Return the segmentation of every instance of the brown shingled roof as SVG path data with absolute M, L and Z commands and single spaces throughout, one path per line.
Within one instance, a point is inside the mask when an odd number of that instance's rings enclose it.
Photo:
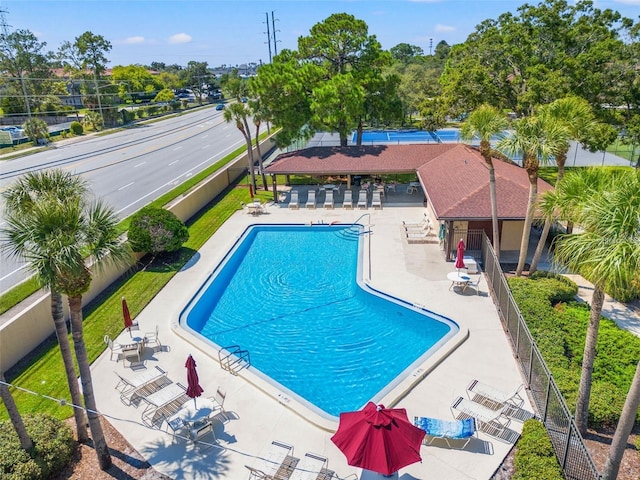
M 466 144 L 449 144 L 424 144 L 333 147 L 313 147 L 280 155 L 265 169 L 268 174 L 351 175 L 365 175 L 391 173 L 417 173 L 439 220 L 471 219 L 482 220 L 491 219 L 488 166 L 477 150 Z M 529 181 L 525 170 L 518 166 L 494 159 L 498 205 L 498 217 L 502 219 L 525 219 L 529 192 Z M 552 188 L 549 184 L 539 179 L 538 184 L 539 194 Z

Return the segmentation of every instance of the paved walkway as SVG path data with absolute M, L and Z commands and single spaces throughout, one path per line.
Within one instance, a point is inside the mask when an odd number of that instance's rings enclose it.
M 225 253 L 250 223 L 354 222 L 363 212 L 358 210 L 326 209 L 292 211 L 272 205 L 267 214 L 255 217 L 239 211 L 220 228 L 189 265 L 185 266 L 137 317 L 143 333 L 159 327 L 163 348 L 159 351 L 145 350 L 143 371 L 158 365 L 166 370 L 170 379 L 186 384 L 185 360 L 189 354 L 194 354 L 205 396 L 212 396 L 219 385 L 227 391 L 225 406 L 230 418 L 214 428 L 219 444 L 209 448 L 197 447 L 185 440 L 173 438 L 163 430 L 147 427 L 141 423 L 142 405 L 138 408 L 121 403 L 116 389 L 117 377 L 114 372 L 130 377 L 136 372 L 103 354 L 92 366 L 99 408 L 138 451 L 159 471 L 177 479 L 243 479 L 249 476 L 245 465 L 260 468 L 271 441 L 277 440 L 294 446 L 294 456 L 301 458 L 308 451 L 329 457 L 329 468 L 343 478 L 360 477 L 361 470 L 347 465 L 344 455 L 329 440 L 337 424 L 316 426 L 294 400 L 283 399 L 267 386 L 255 382 L 253 374 L 234 376 L 220 369 L 215 351 L 205 351 L 176 325 L 180 312 Z M 419 221 L 425 209 L 417 205 L 371 210 L 370 271 L 365 267 L 364 278 L 374 287 L 451 318 L 468 334 L 459 346 L 445 345 L 452 352 L 430 371 L 431 365 L 421 366 L 409 374 L 408 381 L 418 383 L 396 406 L 406 408 L 409 416 L 428 416 L 452 420 L 450 406 L 455 397 L 462 395 L 471 379 L 476 378 L 503 390 L 515 389 L 522 380 L 484 280 L 480 282 L 480 296 L 470 287 L 465 293 L 449 290 L 451 283 L 445 276 L 455 268 L 445 260 L 437 244 L 406 244 L 401 231 L 402 220 Z M 496 471 L 513 445 L 481 433 L 465 449 L 449 448 L 445 445 L 421 447 L 422 462 L 402 469 L 399 479 L 488 480 Z M 130 335 L 124 331 L 117 341 L 126 344 Z M 209 406 L 202 396 L 197 403 L 201 409 Z M 510 428 L 520 431 L 522 423 L 513 421 Z

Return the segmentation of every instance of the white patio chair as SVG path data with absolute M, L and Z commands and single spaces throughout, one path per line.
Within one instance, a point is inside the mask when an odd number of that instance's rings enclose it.
M 290 193 L 290 198 L 288 206 L 288 208 L 293 209 L 299 209 L 299 197 L 298 190 L 294 189 L 292 189 Z
M 333 190 L 327 190 L 325 191 L 325 195 L 324 208 L 327 209 L 333 209 L 334 207 L 333 192 Z
M 107 335 L 104 336 L 104 341 L 108 347 L 110 351 L 110 360 L 113 360 L 113 356 L 115 353 L 116 357 L 116 361 L 120 361 L 119 360 L 120 355 L 122 355 L 122 346 L 116 342 L 115 342 Z
M 350 189 L 346 189 L 344 194 L 343 207 L 345 209 L 353 209 L 353 203 L 352 190 Z
M 159 327 L 160 326 L 156 325 L 155 331 L 150 332 L 146 332 L 144 335 L 144 342 L 146 346 L 149 346 L 150 344 L 154 344 L 154 348 L 156 346 L 162 346 L 161 342 L 159 338 Z
M 316 203 L 315 190 L 310 189 L 308 192 L 308 196 L 306 204 L 305 203 L 306 208 L 311 209 L 315 209 L 316 207 Z

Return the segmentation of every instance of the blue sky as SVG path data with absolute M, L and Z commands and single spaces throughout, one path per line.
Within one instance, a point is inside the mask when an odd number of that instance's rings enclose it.
M 108 56 L 110 65 L 148 64 L 154 61 L 184 65 L 191 60 L 208 62 L 209 66 L 234 65 L 250 62 L 268 62 L 266 12 L 269 17 L 269 27 L 271 31 L 271 12 L 274 12 L 278 52 L 284 48 L 296 49 L 298 36 L 308 35 L 311 27 L 334 13 L 347 12 L 366 22 L 370 33 L 376 35 L 383 48 L 388 49 L 402 42 L 420 46 L 428 54 L 431 38 L 434 47 L 441 39 L 452 45 L 463 42 L 479 23 L 488 18 L 495 18 L 507 11 L 515 12 L 523 1 L 463 0 L 324 1 L 300 0 L 295 1 L 207 0 L 194 1 L 182 0 L 0 0 L 0 5 L 5 12 L 10 30 L 27 29 L 36 34 L 40 40 L 46 42 L 48 50 L 56 50 L 63 41 L 71 41 L 86 30 L 101 35 L 111 42 L 113 47 Z M 595 0 L 596 7 L 613 9 L 637 21 L 640 14 L 640 0 Z M 530 4 L 537 4 L 539 0 L 530 0 Z

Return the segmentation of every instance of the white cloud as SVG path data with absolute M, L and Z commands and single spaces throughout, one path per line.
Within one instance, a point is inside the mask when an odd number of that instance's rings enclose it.
M 436 24 L 435 29 L 436 32 L 451 32 L 456 30 L 456 28 L 452 26 L 440 24 Z
M 145 42 L 145 38 L 142 36 L 132 36 L 134 37 L 129 37 L 125 39 L 123 43 L 126 44 L 138 44 L 143 43 Z
M 619 3 L 629 5 L 639 5 L 640 7 L 640 0 L 613 0 L 617 3 Z
M 170 44 L 176 44 L 189 43 L 192 41 L 192 37 L 189 35 L 185 33 L 180 33 L 170 36 L 168 40 Z

